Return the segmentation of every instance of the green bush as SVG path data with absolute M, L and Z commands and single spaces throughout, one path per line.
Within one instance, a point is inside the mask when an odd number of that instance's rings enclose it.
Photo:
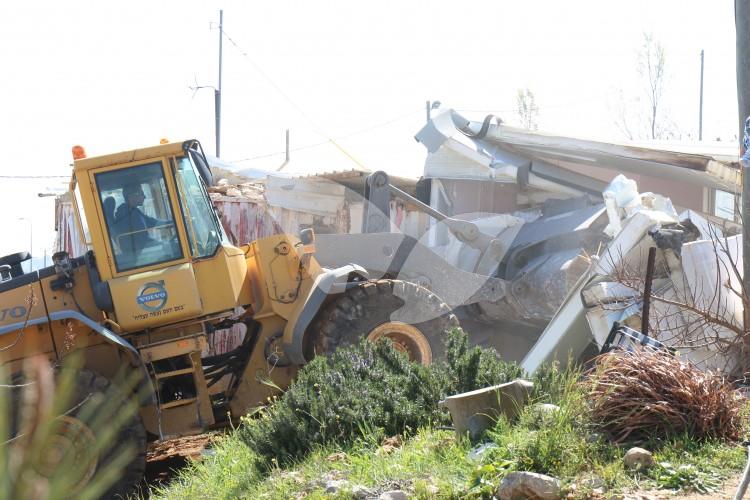
M 297 380 L 277 402 L 266 410 L 261 418 L 250 422 L 243 431 L 245 441 L 262 456 L 282 462 L 302 456 L 315 446 L 334 442 L 338 445 L 345 446 L 372 429 L 380 429 L 387 435 L 396 435 L 415 430 L 421 425 L 434 421 L 443 421 L 438 405 L 441 390 L 428 368 L 411 363 L 386 342 L 372 343 L 364 342 L 358 346 L 341 349 L 326 357 L 317 357 L 301 371 Z
M 526 377 L 524 370 L 516 363 L 503 361 L 499 356 L 496 351 L 476 346 L 472 348 L 469 347 L 468 336 L 460 329 L 454 329 L 448 333 L 446 341 L 446 361 L 434 367 L 434 375 L 440 379 L 442 392 L 446 395 L 457 394 L 512 381 L 518 378 Z
M 575 392 L 575 387 L 582 375 L 580 367 L 576 365 L 572 359 L 568 359 L 567 368 L 561 369 L 559 361 L 555 361 L 541 365 L 534 373 L 532 380 L 534 386 L 531 398 L 533 402 L 549 403 L 558 405 L 569 395 Z
M 288 391 L 272 405 L 262 411 L 260 418 L 249 420 L 241 432 L 245 443 L 271 463 L 287 463 L 303 456 L 315 447 L 333 443 L 344 448 L 366 434 L 376 432 L 386 436 L 409 434 L 424 426 L 450 423 L 448 413 L 438 406 L 439 401 L 449 395 L 509 381 L 523 375 L 522 369 L 515 364 L 502 361 L 495 352 L 477 347 L 469 349 L 467 335 L 457 328 L 447 335 L 447 360 L 427 367 L 409 362 L 404 355 L 394 350 L 387 341 L 374 344 L 364 341 L 359 345 L 341 349 L 326 357 L 317 357 L 303 369 Z

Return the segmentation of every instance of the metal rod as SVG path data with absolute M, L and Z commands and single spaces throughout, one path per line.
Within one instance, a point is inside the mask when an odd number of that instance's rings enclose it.
M 656 247 L 651 247 L 648 254 L 647 267 L 645 281 L 643 302 L 642 311 L 642 318 L 641 333 L 648 336 L 651 295 L 652 284 L 655 264 L 656 251 Z
M 748 258 L 743 258 L 743 294 L 747 297 L 750 292 L 750 229 L 750 191 L 750 162 L 741 159 L 742 169 L 742 219 L 743 233 L 742 237 L 743 251 L 743 256 L 748 256 Z M 750 308 L 745 307 L 744 315 L 745 321 L 744 328 L 746 332 L 750 329 Z M 746 339 L 750 338 L 746 334 Z
M 748 452 L 748 459 L 743 474 L 741 482 L 735 495 L 733 500 L 742 500 L 748 487 L 750 484 L 750 444 L 747 448 Z

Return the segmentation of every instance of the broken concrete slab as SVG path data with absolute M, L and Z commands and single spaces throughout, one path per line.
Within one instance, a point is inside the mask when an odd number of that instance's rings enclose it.
M 530 397 L 533 387 L 533 383 L 526 380 L 518 379 L 511 382 L 455 395 L 447 397 L 441 404 L 449 409 L 456 434 L 462 436 L 468 432 L 472 438 L 477 437 L 485 430 L 491 427 L 501 415 L 510 420 L 518 416 Z

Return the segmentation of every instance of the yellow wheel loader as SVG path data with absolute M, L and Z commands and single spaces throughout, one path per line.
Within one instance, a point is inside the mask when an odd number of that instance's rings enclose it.
M 59 457 L 72 445 L 85 463 L 76 484 L 82 488 L 97 470 L 113 459 L 110 453 L 87 455 L 97 437 L 77 415 L 75 403 L 116 384 L 116 374 L 124 368 L 137 374 L 140 412 L 120 430 L 117 439 L 136 445 L 138 452 L 106 496 L 128 493 L 144 474 L 146 439 L 163 439 L 199 433 L 238 418 L 290 384 L 299 368 L 314 356 L 363 339 L 387 338 L 413 360 L 426 364 L 443 355 L 443 333 L 458 323 L 448 307 L 431 292 L 412 283 L 390 280 L 369 281 L 366 271 L 355 264 L 324 270 L 315 260 L 315 237 L 310 229 L 298 235 L 276 235 L 236 247 L 228 241 L 205 188 L 213 182 L 207 160 L 198 141 L 190 140 L 88 158 L 80 146 L 73 149 L 74 160 L 70 189 L 86 254 L 72 257 L 63 252 L 55 254 L 52 267 L 24 273 L 22 264 L 29 254 L 19 252 L 0 259 L 0 361 L 6 372 L 20 374 L 25 361 L 43 355 L 55 365 L 75 351 L 84 364 L 76 375 L 73 407 L 63 415 L 66 438 L 58 440 L 52 457 Z M 244 324 L 245 334 L 240 346 L 230 352 L 209 355 L 207 347 L 214 331 Z M 122 388 L 122 399 L 135 398 L 136 391 Z M 44 466 L 54 471 L 55 460 L 51 457 Z

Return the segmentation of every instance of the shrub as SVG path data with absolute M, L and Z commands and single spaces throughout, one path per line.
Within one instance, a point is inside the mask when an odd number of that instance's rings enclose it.
M 639 349 L 632 352 L 615 351 L 602 356 L 597 359 L 587 386 L 593 420 L 617 442 L 642 440 L 683 433 L 695 439 L 712 438 L 738 440 L 743 433 L 742 410 L 742 399 L 724 379 L 715 373 L 702 371 L 670 354 Z
M 470 348 L 467 334 L 460 329 L 452 329 L 446 339 L 446 361 L 434 367 L 435 375 L 440 379 L 441 389 L 444 395 L 456 394 L 512 381 L 526 376 L 524 371 L 517 363 L 503 361 L 496 351 L 477 346 Z
M 569 396 L 579 392 L 574 388 L 580 380 L 582 375 L 582 371 L 579 365 L 576 364 L 572 358 L 569 358 L 565 369 L 561 369 L 559 361 L 555 361 L 541 365 L 534 373 L 531 379 L 534 385 L 531 398 L 533 402 L 545 403 L 549 403 L 558 405 Z
M 263 416 L 247 425 L 243 432 L 245 441 L 262 456 L 282 462 L 287 462 L 312 450 L 313 446 L 334 443 L 344 447 L 371 429 L 380 429 L 387 435 L 396 435 L 415 430 L 421 425 L 434 421 L 442 421 L 443 417 L 438 407 L 440 388 L 428 368 L 410 362 L 386 342 L 373 343 L 363 342 L 357 346 L 341 349 L 328 356 L 317 357 L 301 371 L 297 380 L 279 400 L 265 411 Z
M 242 431 L 243 440 L 265 459 L 284 463 L 299 458 L 317 446 L 333 443 L 344 448 L 368 433 L 377 432 L 388 436 L 413 433 L 421 426 L 449 423 L 449 415 L 438 406 L 439 401 L 448 395 L 510 381 L 524 374 L 518 365 L 502 361 L 495 352 L 477 347 L 469 348 L 467 335 L 461 329 L 453 329 L 447 337 L 447 360 L 427 367 L 409 362 L 404 355 L 394 350 L 387 341 L 374 344 L 364 341 L 359 345 L 340 349 L 328 356 L 316 358 L 301 370 L 297 379 L 283 396 L 261 412 L 261 418 L 250 420 Z

